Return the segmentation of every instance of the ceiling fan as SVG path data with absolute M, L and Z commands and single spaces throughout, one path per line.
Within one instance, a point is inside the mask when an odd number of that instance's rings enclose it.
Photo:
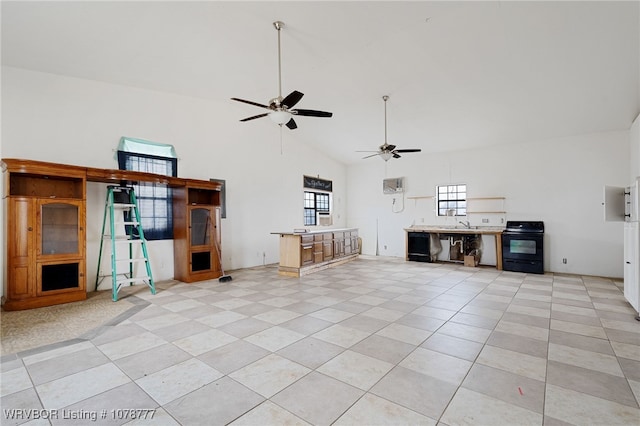
M 387 143 L 387 118 L 386 103 L 389 98 L 390 97 L 386 95 L 382 97 L 385 103 L 385 133 L 384 144 L 380 146 L 378 151 L 355 151 L 358 152 L 374 152 L 376 153 L 363 157 L 364 159 L 376 156 L 377 155 L 384 159 L 385 162 L 392 158 L 400 158 L 399 153 L 406 153 L 421 152 L 421 149 L 396 149 L 396 145 L 392 145 Z
M 269 106 L 255 102 L 237 98 L 231 98 L 232 100 L 245 103 L 263 108 L 269 110 L 268 112 L 246 118 L 239 120 L 242 122 L 248 121 L 267 116 L 269 116 L 273 122 L 281 126 L 284 124 L 291 130 L 298 128 L 292 116 L 329 117 L 333 117 L 331 112 L 303 109 L 292 109 L 301 99 L 304 95 L 300 92 L 295 90 L 285 97 L 282 97 L 281 58 L 280 31 L 284 27 L 284 23 L 280 21 L 272 23 L 278 32 L 278 76 L 279 82 L 278 93 L 278 97 L 274 98 L 269 101 Z

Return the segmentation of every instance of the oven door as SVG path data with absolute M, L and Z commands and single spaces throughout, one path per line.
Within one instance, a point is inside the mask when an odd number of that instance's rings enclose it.
M 503 259 L 521 260 L 528 261 L 541 261 L 543 258 L 543 235 L 541 234 L 504 232 L 502 235 L 502 249 Z

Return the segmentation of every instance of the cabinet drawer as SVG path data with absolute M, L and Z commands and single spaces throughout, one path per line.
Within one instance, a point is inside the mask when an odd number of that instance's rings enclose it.
M 314 235 L 314 240 L 315 242 L 319 242 L 323 241 L 323 234 L 316 234 L 318 235 Z
M 333 238 L 333 233 L 329 232 L 330 233 L 326 233 L 322 234 L 324 242 L 325 241 L 331 241 Z
M 312 243 L 314 239 L 314 236 L 312 235 L 305 235 L 301 236 L 301 243 L 303 244 Z
M 340 239 L 344 238 L 344 232 L 334 232 L 333 234 L 333 238 L 336 239 Z

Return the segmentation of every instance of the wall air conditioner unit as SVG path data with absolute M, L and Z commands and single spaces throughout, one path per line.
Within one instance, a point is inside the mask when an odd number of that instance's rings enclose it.
M 328 212 L 318 212 L 317 215 L 317 224 L 320 226 L 328 226 L 332 225 L 332 215 Z
M 404 182 L 404 178 L 391 178 L 383 180 L 383 194 L 395 194 L 403 192 Z

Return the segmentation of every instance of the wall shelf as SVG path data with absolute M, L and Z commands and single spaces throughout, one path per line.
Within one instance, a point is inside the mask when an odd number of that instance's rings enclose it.
M 504 215 L 507 213 L 504 205 L 505 197 L 495 196 L 489 197 L 471 197 L 467 198 L 468 203 L 467 208 L 467 215 L 474 214 L 495 214 Z
M 430 199 L 434 198 L 434 196 L 408 196 L 407 199 Z

